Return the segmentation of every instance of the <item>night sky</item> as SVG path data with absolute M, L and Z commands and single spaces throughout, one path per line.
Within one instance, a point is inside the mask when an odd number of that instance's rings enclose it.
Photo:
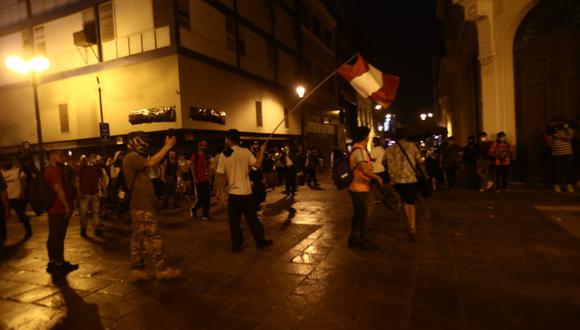
M 392 107 L 394 112 L 398 115 L 400 120 L 407 121 L 416 120 L 419 113 L 433 106 L 433 58 L 438 56 L 441 37 L 440 28 L 436 18 L 436 0 L 405 1 L 395 0 L 367 1 L 351 0 L 338 0 L 329 3 L 339 24 L 339 28 L 344 32 L 355 50 L 360 51 L 370 63 L 385 73 L 394 74 L 401 76 L 401 84 L 397 98 Z

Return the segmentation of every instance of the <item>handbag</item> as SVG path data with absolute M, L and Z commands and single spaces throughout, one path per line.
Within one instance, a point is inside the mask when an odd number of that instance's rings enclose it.
M 411 167 L 414 171 L 416 176 L 419 189 L 421 193 L 424 198 L 428 198 L 432 195 L 432 191 L 433 193 L 431 179 L 427 174 L 425 174 L 423 170 L 415 166 L 414 166 L 406 152 L 400 143 L 397 140 L 396 142 L 400 149 L 402 153 Z

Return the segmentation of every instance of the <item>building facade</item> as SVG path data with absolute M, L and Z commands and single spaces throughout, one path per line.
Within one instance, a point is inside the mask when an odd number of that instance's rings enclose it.
M 570 121 L 577 120 L 580 115 L 580 68 L 580 2 L 568 0 L 453 0 L 439 2 L 439 13 L 446 27 L 446 55 L 441 62 L 439 78 L 439 101 L 441 110 L 447 113 L 452 130 L 466 136 L 481 130 L 488 132 L 493 137 L 500 131 L 506 132 L 510 141 L 515 145 L 516 156 L 514 177 L 528 181 L 545 181 L 549 179 L 547 163 L 547 152 L 544 141 L 546 125 L 552 120 L 559 118 Z
M 123 143 L 123 137 L 130 131 L 162 132 L 171 129 L 203 135 L 217 134 L 231 128 L 236 128 L 249 138 L 266 137 L 279 122 L 283 122 L 275 138 L 293 138 L 313 130 L 332 135 L 335 143 L 340 123 L 312 114 L 305 116 L 315 104 L 325 111 L 340 110 L 336 80 L 331 81 L 322 88 L 307 108 L 288 114 L 299 99 L 294 89 L 302 83 L 311 88 L 323 74 L 332 71 L 337 60 L 334 50 L 336 25 L 324 7 L 318 1 L 272 0 L 135 0 L 91 1 L 76 0 L 46 1 L 0 0 L 0 59 L 14 54 L 28 59 L 36 55 L 47 56 L 51 67 L 41 74 L 38 95 L 43 138 L 48 147 L 74 147 L 99 144 L 101 112 L 103 121 L 109 124 L 113 143 Z M 37 142 L 36 126 L 30 78 L 10 71 L 3 65 L 0 69 L 0 146 L 6 151 L 26 140 Z M 132 124 L 128 117 L 137 110 L 165 107 L 175 109 L 174 121 Z M 201 118 L 193 114 L 211 110 L 225 116 L 225 122 Z M 308 122 L 331 126 L 323 129 Z M 301 17 L 305 13 L 312 13 L 308 19 Z

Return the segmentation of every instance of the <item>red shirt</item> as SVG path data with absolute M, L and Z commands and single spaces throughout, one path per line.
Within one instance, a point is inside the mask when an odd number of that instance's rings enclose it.
M 51 189 L 54 191 L 54 186 L 59 183 L 63 188 L 65 195 L 67 190 L 64 187 L 62 174 L 60 169 L 54 166 L 50 166 L 45 169 L 44 174 L 45 180 Z M 65 207 L 58 198 L 55 192 L 55 198 L 52 205 L 47 212 L 50 214 L 65 214 Z M 70 206 L 70 197 L 66 196 L 68 201 Z
M 99 180 L 102 174 L 102 171 L 100 167 L 95 165 L 91 166 L 86 165 L 78 168 L 76 176 L 80 179 L 80 190 L 82 194 L 87 195 L 94 195 L 98 194 L 99 190 Z
M 197 182 L 205 182 L 209 181 L 209 163 L 205 153 L 200 154 L 198 153 L 194 153 L 191 158 L 191 162 L 194 166 L 195 170 L 194 174 Z

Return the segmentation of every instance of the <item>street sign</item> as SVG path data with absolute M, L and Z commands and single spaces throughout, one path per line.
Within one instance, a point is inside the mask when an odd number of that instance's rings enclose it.
M 110 132 L 109 123 L 99 123 L 99 125 L 100 137 L 103 142 L 109 142 L 110 138 Z

